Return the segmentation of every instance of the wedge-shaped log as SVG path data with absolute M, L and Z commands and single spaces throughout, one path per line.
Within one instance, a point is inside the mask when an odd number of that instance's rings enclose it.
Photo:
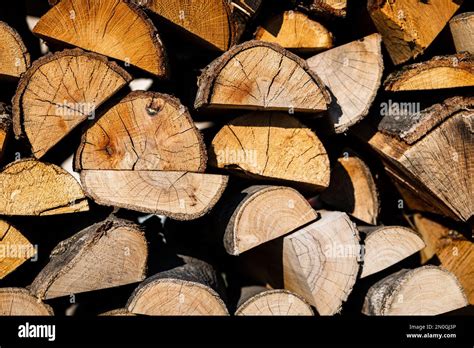
M 338 210 L 343 211 L 356 218 L 368 224 L 375 225 L 377 221 L 380 205 L 378 191 L 373 177 L 369 168 L 359 156 L 349 149 L 345 149 L 342 156 L 338 158 L 337 162 L 331 172 L 330 186 L 321 193 L 320 197 L 323 202 Z
M 0 57 L 0 78 L 12 79 L 19 78 L 22 73 L 24 73 L 30 64 L 30 56 L 22 40 L 17 31 L 4 22 L 0 21 L 0 49 L 2 53 Z
M 13 109 L 14 129 L 16 137 L 26 136 L 30 142 L 33 154 L 36 158 L 40 158 L 71 131 L 86 119 L 94 117 L 96 108 L 129 82 L 132 77 L 116 64 L 97 54 L 85 52 L 79 49 L 74 49 L 44 56 L 33 63 L 33 64 L 21 78 L 13 102 Z
M 135 225 L 126 221 L 111 217 L 102 222 L 90 226 L 58 244 L 51 254 L 49 263 L 45 267 L 38 275 L 30 286 L 31 292 L 41 299 L 47 299 L 123 285 L 142 281 L 145 277 L 148 250 L 146 240 L 142 231 Z
M 470 87 L 474 86 L 474 56 L 469 53 L 465 52 L 449 56 L 437 56 L 428 61 L 406 66 L 399 71 L 388 76 L 384 84 L 386 91 L 407 91 L 426 90 L 441 89 L 461 87 Z
M 322 83 L 316 75 L 310 71 L 305 61 L 277 45 L 261 41 L 254 40 L 235 46 L 207 66 L 199 78 L 198 83 L 199 87 L 195 102 L 195 107 L 230 108 L 261 110 L 281 110 L 313 113 L 326 110 L 331 98 Z
M 463 1 L 461 0 L 432 0 L 428 1 L 410 0 L 384 1 L 378 0 L 370 0 L 368 3 L 368 9 L 372 19 L 379 32 L 382 36 L 383 40 L 393 62 L 397 65 L 402 63 L 423 53 L 446 25 L 449 20 L 458 9 Z
M 263 287 L 255 286 L 242 288 L 241 295 L 235 315 L 240 316 L 310 316 L 314 315 L 313 311 L 310 305 L 300 296 L 287 290 L 278 289 L 274 290 L 269 290 Z
M 467 13 L 462 13 L 452 18 L 449 23 L 455 46 L 457 52 L 461 52 L 466 51 L 473 55 L 474 55 L 474 12 L 465 12 Z
M 169 315 L 173 316 L 184 315 L 202 315 L 207 316 L 222 315 L 228 315 L 227 309 L 219 294 L 221 286 L 217 275 L 212 266 L 202 261 L 194 259 L 186 259 L 186 264 L 157 274 L 147 279 L 142 283 L 138 287 L 130 297 L 126 306 L 129 311 L 136 314 L 151 315 Z
M 0 316 L 50 316 L 54 315 L 51 307 L 32 295 L 27 289 L 21 288 L 0 288 Z
M 224 168 L 251 178 L 266 179 L 287 182 L 314 191 L 319 191 L 329 186 L 330 172 L 330 164 L 325 148 L 316 135 L 311 129 L 306 127 L 295 118 L 287 114 L 279 113 L 253 113 L 237 118 L 221 129 L 214 138 L 209 152 L 210 164 L 218 168 Z
M 373 34 L 362 39 L 332 49 L 312 57 L 307 60 L 310 69 L 316 73 L 331 92 L 333 97 L 332 104 L 328 111 L 329 118 L 334 127 L 336 133 L 344 132 L 367 115 L 381 84 L 383 69 L 383 59 L 381 49 L 381 38 L 379 34 Z
M 292 231 L 318 218 L 318 213 L 314 211 L 304 197 L 292 188 L 279 186 L 262 186 L 252 186 L 244 190 L 227 203 L 222 211 L 219 225 L 224 235 L 224 245 L 227 252 L 232 255 L 238 255 L 259 245 L 279 237 Z
M 11 109 L 4 103 L 0 103 L 0 160 L 2 159 L 7 143 L 11 133 L 12 125 L 12 120 Z
M 71 45 L 108 56 L 139 68 L 159 77 L 167 77 L 167 61 L 163 46 L 155 27 L 148 18 L 138 7 L 123 0 L 62 0 L 42 16 L 34 28 L 33 33 L 46 41 L 57 42 L 67 45 Z
M 462 288 L 454 275 L 448 271 L 436 266 L 424 266 L 413 270 L 404 269 L 383 279 L 372 286 L 369 290 L 366 296 L 363 309 L 363 313 L 367 315 L 435 315 L 445 313 L 466 306 L 468 303 Z
M 81 179 L 86 194 L 99 204 L 124 208 L 154 214 L 162 214 L 178 220 L 188 220 L 195 219 L 207 213 L 220 198 L 227 184 L 228 176 L 209 174 L 172 171 L 167 172 L 161 171 L 94 170 L 82 170 Z
M 383 226 L 371 227 L 359 226 L 358 230 L 365 234 L 364 246 L 363 263 L 361 276 L 362 278 L 383 270 L 397 263 L 411 255 L 419 251 L 425 247 L 423 240 L 419 234 L 411 229 L 400 226 Z
M 347 0 L 296 0 L 298 7 L 304 9 L 313 13 L 316 15 L 327 17 L 345 17 L 347 10 Z
M 326 50 L 333 46 L 333 38 L 331 33 L 320 23 L 311 19 L 306 15 L 300 12 L 292 11 L 286 11 L 271 18 L 258 28 L 255 34 L 255 39 L 278 44 L 283 47 L 297 53 L 314 53 Z
M 23 160 L 19 160 L 8 165 L 0 172 L 0 215 L 24 215 L 28 216 L 41 215 L 50 215 L 70 213 L 85 211 L 89 209 L 87 200 L 80 185 L 71 174 L 56 165 L 43 163 L 32 159 L 27 159 Z
M 176 98 L 161 93 L 137 91 L 130 94 L 115 105 L 99 118 L 96 123 L 87 130 L 82 139 L 81 144 L 76 154 L 75 163 L 76 170 L 88 169 L 141 170 L 190 171 L 201 172 L 205 170 L 207 159 L 206 150 L 201 134 L 194 124 L 187 110 Z

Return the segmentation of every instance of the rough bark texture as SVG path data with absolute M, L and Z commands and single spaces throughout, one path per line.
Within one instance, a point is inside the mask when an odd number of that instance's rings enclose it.
M 326 17 L 345 17 L 347 12 L 347 0 L 295 0 L 299 8 L 309 11 L 316 15 Z

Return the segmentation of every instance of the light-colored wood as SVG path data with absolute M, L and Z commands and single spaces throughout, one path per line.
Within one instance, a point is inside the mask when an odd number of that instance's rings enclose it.
M 235 313 L 236 316 L 313 316 L 314 314 L 309 304 L 300 296 L 289 291 L 280 289 L 273 290 L 269 290 L 263 287 L 251 287 L 249 288 L 243 288 L 241 298 L 239 302 L 240 303 Z
M 473 55 L 474 55 L 474 12 L 465 12 L 467 13 L 462 13 L 452 18 L 449 23 L 457 53 L 461 52 L 466 51 Z
M 0 279 L 2 279 L 24 263 L 24 262 L 33 257 L 36 253 L 34 246 L 13 226 L 6 221 L 0 220 Z
M 413 0 L 399 0 L 395 1 L 377 0 L 368 0 L 368 9 L 372 19 L 379 32 L 382 36 L 385 45 L 393 62 L 397 65 L 405 62 L 422 54 L 425 50 L 433 41 L 445 26 L 453 15 L 459 8 L 463 1 L 455 0 L 431 0 L 427 1 Z
M 117 219 L 112 217 L 102 222 L 90 226 L 58 244 L 51 254 L 49 262 L 38 275 L 30 286 L 31 292 L 41 299 L 48 299 L 138 282 L 144 280 L 148 252 L 146 240 L 142 231 L 135 225 L 124 220 Z
M 207 159 L 206 150 L 201 134 L 194 124 L 186 107 L 181 104 L 178 99 L 162 93 L 137 91 L 131 93 L 111 108 L 87 130 L 83 137 L 75 158 L 75 170 L 88 169 L 145 170 L 184 171 L 201 172 L 205 170 Z
M 287 11 L 272 17 L 258 28 L 254 36 L 256 40 L 264 41 L 278 44 L 283 47 L 297 53 L 314 53 L 327 50 L 333 47 L 333 38 L 331 33 L 320 23 L 311 19 L 304 13 L 293 11 Z
M 373 177 L 369 168 L 359 156 L 349 149 L 345 149 L 342 156 L 337 159 L 337 163 L 331 171 L 331 177 L 329 187 L 321 193 L 320 197 L 323 202 L 338 210 L 343 211 L 356 218 L 368 224 L 376 225 L 380 207 L 378 191 Z
M 403 67 L 400 71 L 393 73 L 387 77 L 384 86 L 387 91 L 409 91 L 426 90 L 441 89 L 463 87 L 470 87 L 474 86 L 474 56 L 466 52 L 448 56 L 437 56 L 428 61 Z
M 199 78 L 198 83 L 199 87 L 195 102 L 195 108 L 207 107 L 228 109 L 232 108 L 261 110 L 282 110 L 288 112 L 308 112 L 313 113 L 326 110 L 331 99 L 323 84 L 315 74 L 310 71 L 305 61 L 288 51 L 275 44 L 254 40 L 233 47 L 228 51 L 208 65 Z
M 419 214 L 415 214 L 414 218 L 414 222 L 417 229 L 421 234 L 426 244 L 426 248 L 421 251 L 422 255 L 422 262 L 425 262 L 432 258 L 435 254 L 441 263 L 442 267 L 453 273 L 457 277 L 463 288 L 470 304 L 474 304 L 474 278 L 472 275 L 472 267 L 474 263 L 474 243 L 466 238 L 458 232 Z
M 111 310 L 103 313 L 98 316 L 135 316 L 135 314 L 131 313 L 126 309 L 125 308 L 121 308 L 119 309 Z
M 221 129 L 214 138 L 209 151 L 210 165 L 220 168 L 224 168 L 251 178 L 276 180 L 289 183 L 315 191 L 319 191 L 329 186 L 330 172 L 330 164 L 325 148 L 316 135 L 310 128 L 306 127 L 293 116 L 281 113 L 252 113 L 237 118 Z
M 188 262 L 184 265 L 170 270 L 159 273 L 141 283 L 128 300 L 126 307 L 131 313 L 156 316 L 163 315 L 179 316 L 184 315 L 219 316 L 229 315 L 227 309 L 223 301 L 219 295 L 219 288 L 218 279 L 214 269 L 208 264 L 194 259 L 192 262 Z
M 145 14 L 138 7 L 123 0 L 62 0 L 42 16 L 34 28 L 33 33 L 46 41 L 58 42 L 68 45 L 72 45 L 116 59 L 146 71 L 159 77 L 166 77 L 168 73 L 166 57 L 161 40 L 154 26 Z
M 318 218 L 317 212 L 313 210 L 304 197 L 295 190 L 288 187 L 276 186 L 265 186 L 252 186 L 244 190 L 232 199 L 227 200 L 227 205 L 221 210 L 223 216 L 219 226 L 224 230 L 224 245 L 227 252 L 232 255 L 237 255 L 290 232 Z
M 116 64 L 97 54 L 85 52 L 79 49 L 74 49 L 44 56 L 37 60 L 21 78 L 13 102 L 13 109 L 14 129 L 16 137 L 26 136 L 30 142 L 33 154 L 36 158 L 40 158 L 71 131 L 81 123 L 88 119 L 94 118 L 96 110 L 100 105 L 128 83 L 131 79 L 130 75 Z
M 148 213 L 165 215 L 178 220 L 188 220 L 195 219 L 207 213 L 220 198 L 227 184 L 228 177 L 221 175 L 171 171 L 160 171 L 94 170 L 82 170 L 81 179 L 86 194 L 99 204 L 124 208 Z
M 380 86 L 384 67 L 381 49 L 381 35 L 373 34 L 359 40 L 337 47 L 312 57 L 307 60 L 309 66 L 321 79 L 333 95 L 332 104 L 328 111 L 330 121 L 334 126 L 336 133 L 344 132 L 351 126 L 363 119 L 368 113 Z
M 383 279 L 372 286 L 369 290 L 366 296 L 363 309 L 363 313 L 367 315 L 377 315 L 381 316 L 390 315 L 437 315 L 458 309 L 468 305 L 466 297 L 456 277 L 451 273 L 439 267 L 433 266 L 424 266 L 419 268 L 411 270 L 404 269 Z
M 0 50 L 2 53 L 0 57 L 0 78 L 4 78 L 8 79 L 17 78 L 26 71 L 30 64 L 30 56 L 22 40 L 17 31 L 4 22 L 0 21 Z
M 347 10 L 347 0 L 309 0 L 311 1 L 303 0 L 297 1 L 299 7 L 304 9 L 310 11 L 316 15 L 328 17 L 333 17 L 331 16 L 340 17 L 345 17 Z
M 387 226 L 367 227 L 359 226 L 358 230 L 366 234 L 364 241 L 364 251 L 361 278 L 363 278 L 383 270 L 414 254 L 424 248 L 425 244 L 419 234 L 411 229 L 400 226 Z
M 23 288 L 0 288 L 0 316 L 54 316 L 52 308 L 35 297 L 27 290 Z
M 50 215 L 89 211 L 88 202 L 80 185 L 71 174 L 56 165 L 43 163 L 32 159 L 27 159 L 23 160 L 19 160 L 8 165 L 0 172 L 0 215 L 24 215 L 28 216 L 41 215 Z
M 12 123 L 11 109 L 4 103 L 0 102 L 0 160 L 1 160 L 5 151 L 6 145 L 9 139 L 11 133 Z

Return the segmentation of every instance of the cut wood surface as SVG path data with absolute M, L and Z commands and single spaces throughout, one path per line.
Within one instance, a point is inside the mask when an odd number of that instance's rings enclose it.
M 404 269 L 383 279 L 372 286 L 369 290 L 364 302 L 363 313 L 367 315 L 436 315 L 448 312 L 468 305 L 467 300 L 462 288 L 454 275 L 448 271 L 436 266 L 426 266 L 411 270 Z
M 155 27 L 145 14 L 138 7 L 123 0 L 62 0 L 42 16 L 34 28 L 33 33 L 48 42 L 58 43 L 75 46 L 114 58 L 146 71 L 159 77 L 166 77 L 168 73 L 167 60 L 162 43 Z
M 138 226 L 126 221 L 111 217 L 102 222 L 90 226 L 58 244 L 51 254 L 50 261 L 34 280 L 30 287 L 33 294 L 42 299 L 47 299 L 123 285 L 142 281 L 145 277 L 147 257 L 148 253 L 146 240 L 143 233 Z
M 338 210 L 343 211 L 356 218 L 368 224 L 376 225 L 380 208 L 379 195 L 373 177 L 369 168 L 359 156 L 349 149 L 345 149 L 342 156 L 338 158 L 337 162 L 331 172 L 330 186 L 321 193 L 320 197 L 323 202 Z
M 219 224 L 224 233 L 224 245 L 227 252 L 232 255 L 238 255 L 259 245 L 284 235 L 318 218 L 317 212 L 313 210 L 304 197 L 292 188 L 279 186 L 262 186 L 252 186 L 243 190 L 239 195 L 228 201 L 226 206 L 221 210 L 223 217 Z
M 382 36 L 385 45 L 393 62 L 397 65 L 405 62 L 422 54 L 438 35 L 461 5 L 462 1 L 456 0 L 431 0 L 427 1 L 413 0 L 381 1 L 383 0 L 368 0 L 368 9 L 372 19 L 379 32 Z
M 30 64 L 30 56 L 24 44 L 22 39 L 17 32 L 17 31 L 4 22 L 0 21 L 0 48 L 2 53 L 0 57 L 0 78 L 6 78 L 8 79 L 17 78 L 26 71 Z
M 80 185 L 73 176 L 63 169 L 53 164 L 48 164 L 30 159 L 19 160 L 8 165 L 0 172 L 0 215 L 50 215 L 70 213 L 85 211 L 89 209 L 87 200 Z
M 463 87 L 470 87 L 474 86 L 474 56 L 469 53 L 465 52 L 449 56 L 437 56 L 428 61 L 406 66 L 399 71 L 389 75 L 384 83 L 385 89 L 389 91 L 407 91 L 426 90 L 441 89 Z
M 358 226 L 358 230 L 366 235 L 364 241 L 364 253 L 361 277 L 363 278 L 383 270 L 414 254 L 424 248 L 425 244 L 419 234 L 411 229 L 400 226 L 380 226 L 372 227 Z
M 286 11 L 271 18 L 258 28 L 255 34 L 255 39 L 268 42 L 276 43 L 285 48 L 298 53 L 314 53 L 326 50 L 333 46 L 333 39 L 332 35 L 323 25 L 316 21 L 311 19 L 304 13 L 293 11 Z
M 0 220 L 0 247 L 1 251 L 0 260 L 0 279 L 2 279 L 20 266 L 26 261 L 36 255 L 35 247 L 20 233 L 20 231 L 6 221 Z
M 214 138 L 209 151 L 210 165 L 232 171 L 253 178 L 285 181 L 310 190 L 319 191 L 329 186 L 330 172 L 329 158 L 323 145 L 313 131 L 302 124 L 296 118 L 284 113 L 251 113 L 235 119 L 221 129 Z
M 222 175 L 172 171 L 158 171 L 96 170 L 82 170 L 81 179 L 86 194 L 99 204 L 124 208 L 148 213 L 165 215 L 175 219 L 182 220 L 196 219 L 209 211 L 220 198 L 227 184 L 228 177 Z
M 175 316 L 182 315 L 203 315 L 207 316 L 216 315 L 228 315 L 227 309 L 219 294 L 219 281 L 215 271 L 212 266 L 202 261 L 193 259 L 192 261 L 187 260 L 186 264 L 157 274 L 147 279 L 141 283 L 128 300 L 127 307 L 129 311 L 136 314 L 151 315 L 171 315 Z
M 9 139 L 11 131 L 12 125 L 12 120 L 11 109 L 4 103 L 0 103 L 0 160 L 1 160 L 5 151 L 6 145 Z
M 257 286 L 247 287 L 242 289 L 238 307 L 235 313 L 238 316 L 256 316 L 260 315 L 265 316 L 310 316 L 314 315 L 312 308 L 303 298 L 289 291 L 280 289 L 273 290 L 269 290 L 263 287 Z
M 331 99 L 323 84 L 315 74 L 310 71 L 305 61 L 288 51 L 275 44 L 254 40 L 233 47 L 205 68 L 198 81 L 199 88 L 195 102 L 195 107 L 230 108 L 261 110 L 278 110 L 315 113 L 326 110 Z
M 0 316 L 50 316 L 54 315 L 51 307 L 32 295 L 28 290 L 21 288 L 0 288 Z
M 332 49 L 312 57 L 307 60 L 309 66 L 321 79 L 332 94 L 332 104 L 328 111 L 330 121 L 334 126 L 336 133 L 344 132 L 351 126 L 358 122 L 367 115 L 380 86 L 384 67 L 381 49 L 381 38 L 379 34 L 374 34 L 361 39 Z
M 449 23 L 455 46 L 457 52 L 461 52 L 466 51 L 473 55 L 474 55 L 474 12 L 465 12 L 453 17 Z
M 76 170 L 88 169 L 143 170 L 186 171 L 201 172 L 205 170 L 207 159 L 206 150 L 201 134 L 194 124 L 187 109 L 175 98 L 165 94 L 153 92 L 136 91 L 131 93 L 111 108 L 92 125 L 83 136 L 80 146 L 76 154 L 75 163 Z
M 339 17 L 345 17 L 347 10 L 347 0 L 296 0 L 298 6 L 317 15 L 327 16 L 332 17 L 332 16 Z
M 34 157 L 40 158 L 71 131 L 86 119 L 95 117 L 95 109 L 130 81 L 132 77 L 116 64 L 108 61 L 105 57 L 78 49 L 72 49 L 44 56 L 36 61 L 21 78 L 13 102 L 14 130 L 17 138 L 24 135 L 29 139 Z
M 422 236 L 426 244 L 426 248 L 421 251 L 422 257 L 422 262 L 426 262 L 435 255 L 441 263 L 442 267 L 453 273 L 456 276 L 463 287 L 470 304 L 474 304 L 474 279 L 473 275 L 474 253 L 474 243 L 466 238 L 458 232 L 419 214 L 415 214 L 413 219 L 417 229 Z

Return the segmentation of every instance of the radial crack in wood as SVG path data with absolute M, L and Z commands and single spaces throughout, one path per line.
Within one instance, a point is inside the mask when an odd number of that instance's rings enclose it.
M 26 216 L 62 214 L 80 212 L 89 210 L 88 202 L 80 185 L 71 174 L 56 165 L 43 163 L 32 159 L 27 159 L 23 160 L 19 160 L 8 165 L 0 172 L 0 215 L 21 215 Z
M 19 78 L 22 73 L 24 73 L 30 64 L 30 56 L 27 49 L 17 31 L 4 22 L 0 21 L 0 49 L 2 53 L 0 57 L 0 78 L 11 79 Z
M 207 66 L 199 78 L 198 83 L 199 87 L 195 102 L 195 107 L 230 108 L 261 110 L 278 110 L 315 113 L 326 110 L 331 99 L 323 84 L 315 74 L 311 72 L 305 61 L 288 51 L 275 44 L 254 40 L 233 47 Z
M 148 250 L 146 240 L 143 233 L 138 226 L 127 221 L 111 217 L 102 222 L 90 226 L 58 244 L 51 254 L 49 263 L 45 267 L 38 275 L 30 286 L 30 290 L 38 297 L 48 299 L 128 284 L 142 281 L 145 277 Z
M 25 135 L 30 142 L 33 154 L 36 158 L 40 158 L 77 126 L 84 121 L 95 117 L 96 108 L 127 84 L 131 80 L 131 76 L 116 64 L 97 54 L 86 52 L 79 49 L 72 49 L 53 54 L 47 55 L 37 60 L 33 64 L 21 78 L 13 102 L 14 131 L 17 137 Z
M 23 288 L 0 288 L 0 316 L 54 316 L 52 308 L 35 297 L 27 290 Z
M 169 95 L 152 92 L 137 91 L 130 94 L 111 108 L 92 125 L 84 135 L 75 158 L 75 169 L 132 170 L 151 170 L 203 172 L 206 166 L 207 158 L 205 146 L 201 134 L 194 124 L 188 111 L 177 99 Z
M 473 55 L 474 55 L 474 12 L 465 12 L 467 13 L 462 13 L 452 18 L 449 23 L 457 53 L 461 52 L 466 51 Z
M 372 286 L 369 290 L 366 296 L 362 312 L 367 315 L 436 315 L 444 313 L 466 306 L 468 303 L 462 288 L 454 275 L 448 271 L 436 266 L 426 266 L 411 270 L 404 269 L 383 279 Z
M 155 27 L 145 14 L 136 6 L 124 0 L 62 0 L 42 16 L 34 28 L 33 33 L 43 39 L 54 43 L 59 42 L 65 45 L 71 45 L 102 54 L 134 66 L 160 77 L 166 77 L 168 73 L 167 60 L 162 43 Z

